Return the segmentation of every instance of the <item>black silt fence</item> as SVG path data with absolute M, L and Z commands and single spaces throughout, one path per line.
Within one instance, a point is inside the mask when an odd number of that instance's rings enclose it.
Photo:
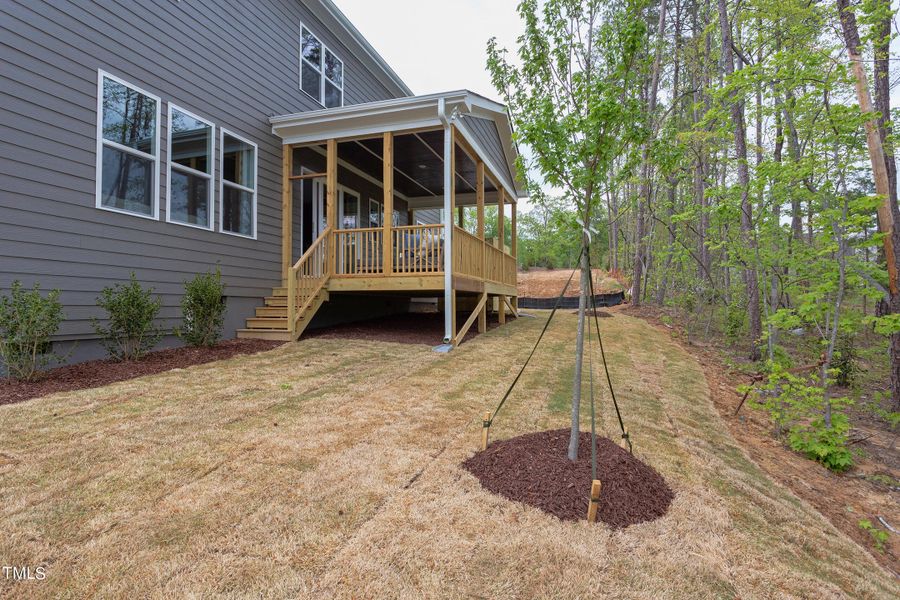
M 551 309 L 556 305 L 557 298 L 540 298 L 518 297 L 518 305 L 520 308 L 541 309 Z M 604 307 L 615 306 L 624 303 L 624 291 L 605 294 L 596 294 L 594 298 L 596 307 Z M 560 304 L 560 308 L 578 308 L 579 301 L 579 297 L 564 297 Z

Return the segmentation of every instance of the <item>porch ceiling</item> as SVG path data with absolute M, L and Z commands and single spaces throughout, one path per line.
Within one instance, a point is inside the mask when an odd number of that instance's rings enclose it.
M 318 143 L 328 139 L 339 139 L 339 156 L 373 176 L 381 177 L 381 139 L 368 139 L 386 132 L 394 132 L 395 189 L 408 198 L 429 198 L 443 194 L 442 156 L 444 122 L 451 121 L 463 139 L 476 152 L 496 181 L 486 184 L 487 192 L 496 191 L 501 185 L 513 199 L 524 197 L 524 187 L 518 180 L 510 179 L 508 173 L 515 173 L 516 148 L 513 144 L 509 120 L 504 106 L 468 91 L 461 91 L 408 97 L 294 114 L 271 117 L 272 131 L 287 144 L 301 144 Z M 479 145 L 475 135 L 458 115 L 470 115 L 492 120 L 499 132 L 506 164 L 498 164 Z M 475 163 L 457 147 L 457 170 L 456 183 L 458 194 L 465 195 L 474 192 Z

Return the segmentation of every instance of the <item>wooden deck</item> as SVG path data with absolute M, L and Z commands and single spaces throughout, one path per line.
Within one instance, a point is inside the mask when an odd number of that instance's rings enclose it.
M 508 251 L 485 239 L 484 212 L 486 198 L 485 175 L 497 181 L 473 148 L 458 135 L 454 126 L 445 129 L 445 153 L 442 158 L 445 186 L 445 218 L 441 224 L 393 225 L 394 176 L 393 153 L 393 131 L 382 134 L 382 227 L 339 229 L 336 224 L 338 177 L 337 141 L 329 138 L 325 144 L 326 172 L 297 173 L 291 145 L 284 145 L 283 175 L 282 246 L 283 286 L 274 288 L 273 293 L 247 322 L 247 328 L 238 331 L 238 337 L 295 340 L 302 334 L 321 305 L 328 301 L 330 293 L 394 292 L 399 294 L 444 296 L 446 339 L 455 345 L 477 321 L 478 331 L 484 331 L 488 307 L 496 303 L 500 321 L 504 323 L 507 310 L 516 314 L 516 204 L 502 186 L 496 186 L 498 240 L 504 240 L 504 204 L 511 199 L 511 246 Z M 326 226 L 295 263 L 292 259 L 293 202 L 292 182 L 307 179 L 324 180 Z M 456 153 L 451 149 L 458 149 L 473 162 L 476 215 L 474 234 L 463 228 L 463 205 L 456 206 Z M 462 327 L 456 328 L 457 293 L 474 298 L 474 309 Z

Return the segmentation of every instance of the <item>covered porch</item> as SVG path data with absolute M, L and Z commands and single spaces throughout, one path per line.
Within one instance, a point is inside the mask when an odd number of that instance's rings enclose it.
M 470 92 L 462 91 L 386 101 L 270 118 L 274 133 L 283 139 L 282 257 L 282 287 L 272 297 L 284 296 L 284 315 L 263 311 L 270 316 L 248 320 L 248 329 L 278 329 L 294 340 L 302 333 L 319 307 L 335 293 L 392 293 L 443 298 L 445 342 L 456 345 L 473 325 L 483 332 L 488 306 L 495 305 L 502 323 L 507 311 L 516 312 L 516 200 L 524 194 L 514 176 L 515 151 L 504 107 Z M 458 324 L 457 310 L 465 306 L 469 318 Z M 485 215 L 487 206 L 496 206 L 495 216 L 488 222 Z

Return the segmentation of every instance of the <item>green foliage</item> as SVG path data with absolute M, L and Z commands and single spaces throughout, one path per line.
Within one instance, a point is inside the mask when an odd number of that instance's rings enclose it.
M 12 283 L 10 294 L 0 296 L 0 359 L 5 365 L 10 377 L 23 380 L 32 380 L 40 368 L 58 358 L 49 350 L 51 337 L 58 329 L 63 317 L 62 305 L 59 301 L 60 290 L 51 290 L 46 297 L 41 295 L 37 282 L 31 290 L 24 289 L 18 280 Z
M 93 328 L 100 337 L 103 345 L 110 357 L 119 360 L 131 360 L 140 358 L 153 348 L 161 337 L 161 330 L 153 324 L 161 308 L 161 298 L 152 298 L 152 289 L 144 289 L 137 281 L 135 275 L 132 271 L 129 283 L 103 288 L 96 304 L 107 312 L 107 323 L 106 327 L 96 318 L 92 319 Z
M 835 355 L 832 361 L 832 367 L 836 370 L 835 379 L 835 384 L 842 386 L 850 386 L 855 382 L 860 371 L 858 360 L 858 356 L 853 335 L 842 331 L 838 336 Z
M 852 402 L 846 398 L 831 398 L 826 401 L 823 388 L 804 378 L 791 373 L 781 364 L 769 361 L 767 365 L 768 377 L 761 391 L 761 399 L 757 404 L 767 410 L 779 430 L 787 433 L 788 442 L 792 449 L 820 462 L 830 469 L 836 471 L 844 471 L 852 465 L 852 455 L 848 447 L 849 421 L 844 411 Z M 830 410 L 831 426 L 826 425 L 825 412 Z
M 217 268 L 214 273 L 197 274 L 191 281 L 185 282 L 185 292 L 181 304 L 184 321 L 182 327 L 177 332 L 190 346 L 213 346 L 220 339 L 225 315 L 226 306 L 223 300 L 225 285 L 222 281 L 220 272 Z
M 743 338 L 747 328 L 747 310 L 746 306 L 739 303 L 733 303 L 726 307 L 725 314 L 725 335 L 727 340 L 732 343 L 737 342 Z
M 792 449 L 805 455 L 823 464 L 832 471 L 841 472 L 851 467 L 853 463 L 852 455 L 847 445 L 850 426 L 847 416 L 842 413 L 832 413 L 832 427 L 826 427 L 823 416 L 818 415 L 806 423 L 797 424 L 792 427 L 789 434 L 789 442 Z
M 881 552 L 885 552 L 885 544 L 889 538 L 888 532 L 875 527 L 869 519 L 861 519 L 858 524 L 859 528 L 864 531 L 869 533 L 872 538 L 875 548 Z

